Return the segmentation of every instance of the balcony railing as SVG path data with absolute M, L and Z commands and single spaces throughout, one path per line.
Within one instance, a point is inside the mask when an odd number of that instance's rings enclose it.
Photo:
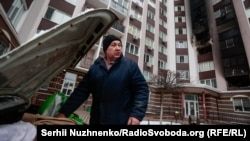
M 208 111 L 207 115 L 207 119 L 211 120 L 218 123 L 225 124 L 244 124 L 249 125 L 250 123 L 250 114 L 248 115 L 239 114 L 227 113 L 222 112 Z
M 206 120 L 202 119 L 199 117 L 193 117 L 193 119 L 192 119 L 194 122 L 199 121 L 208 123 L 208 119 L 210 124 L 236 124 L 249 125 L 250 123 L 250 113 L 249 115 L 243 114 L 239 114 L 220 112 L 212 111 L 208 111 L 207 114 L 207 118 Z M 186 120 L 187 122 L 187 117 L 184 118 L 184 114 L 185 115 L 181 109 L 179 108 L 163 107 L 163 115 L 161 115 L 165 118 L 162 120 L 174 120 L 172 119 L 168 119 L 169 117 L 173 117 L 174 119 L 184 123 Z M 154 115 L 154 118 L 158 119 L 160 117 L 161 109 L 160 107 L 149 107 L 147 111 L 148 116 L 150 116 Z M 164 117 L 168 117 L 167 119 Z M 178 114 L 178 115 L 176 114 L 177 112 Z
M 112 28 L 116 29 L 121 32 L 124 33 L 125 27 L 119 23 L 117 21 L 116 23 L 112 25 Z

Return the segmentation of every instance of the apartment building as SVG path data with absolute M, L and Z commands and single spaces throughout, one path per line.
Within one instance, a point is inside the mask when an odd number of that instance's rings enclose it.
M 250 51 L 250 0 L 193 0 L 126 0 L 59 0 L 55 1 L 51 0 L 15 0 L 7 1 L 0 0 L 1 22 L 0 26 L 1 30 L 0 34 L 1 44 L 0 53 L 2 54 L 33 38 L 37 34 L 47 30 L 76 16 L 80 13 L 90 9 L 107 8 L 113 11 L 118 15 L 119 19 L 106 34 L 114 34 L 123 40 L 123 51 L 125 56 L 130 58 L 137 62 L 146 79 L 149 83 L 151 93 L 147 113 L 145 119 L 150 125 L 153 120 L 162 123 L 166 121 L 174 122 L 178 120 L 184 123 L 191 119 L 195 122 L 211 124 L 215 123 L 220 124 L 249 124 L 250 112 L 250 77 L 249 73 Z M 32 104 L 40 106 L 49 95 L 61 91 L 69 95 L 77 85 L 80 79 L 82 79 L 90 66 L 99 55 L 103 55 L 101 42 L 102 42 L 102 37 L 82 59 L 75 69 L 64 70 L 49 82 L 43 85 L 34 95 L 32 99 Z M 151 82 L 153 77 L 157 76 L 164 77 L 167 72 L 174 72 L 174 84 L 179 84 L 176 88 L 159 87 Z M 89 111 L 91 103 L 91 96 L 77 112 L 81 115 L 81 111 Z

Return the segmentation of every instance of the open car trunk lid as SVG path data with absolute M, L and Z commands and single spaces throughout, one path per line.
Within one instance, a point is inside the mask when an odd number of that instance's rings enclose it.
M 96 9 L 81 14 L 74 18 L 45 32 L 39 36 L 21 45 L 7 54 L 0 56 L 0 122 L 4 123 L 8 116 L 15 116 L 27 109 L 29 105 L 29 100 L 38 89 L 46 82 L 52 79 L 57 74 L 67 68 L 74 68 L 82 58 L 89 50 L 112 25 L 118 18 L 113 12 L 107 9 Z

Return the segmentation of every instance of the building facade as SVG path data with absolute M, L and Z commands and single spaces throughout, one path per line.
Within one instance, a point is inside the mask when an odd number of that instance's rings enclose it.
M 1 20 L 0 34 L 1 44 L 0 53 L 2 54 L 10 50 L 31 39 L 37 34 L 47 30 L 70 19 L 87 10 L 101 8 L 107 8 L 113 11 L 118 15 L 119 19 L 106 34 L 114 34 L 122 39 L 123 45 L 123 49 L 124 55 L 137 62 L 147 81 L 151 82 L 153 77 L 158 76 L 164 76 L 169 71 L 174 72 L 175 77 L 174 82 L 179 85 L 173 89 L 161 88 L 149 82 L 150 90 L 150 98 L 147 113 L 145 119 L 150 125 L 150 121 L 157 121 L 161 123 L 165 121 L 179 121 L 186 123 L 191 119 L 195 122 L 201 123 L 222 124 L 232 123 L 241 124 L 249 124 L 250 114 L 250 77 L 249 73 L 250 51 L 250 0 L 244 0 L 149 0 L 145 1 L 141 0 L 54 0 L 12 0 L 7 2 L 0 0 Z M 80 79 L 82 79 L 90 66 L 99 55 L 103 55 L 102 49 L 101 38 L 91 49 L 79 63 L 75 69 L 65 70 L 53 78 L 50 82 L 43 85 L 40 90 L 35 93 L 32 99 L 32 104 L 40 106 L 48 96 L 59 91 L 63 92 L 69 95 L 77 85 Z M 84 111 L 89 110 L 91 103 L 91 97 L 79 108 Z

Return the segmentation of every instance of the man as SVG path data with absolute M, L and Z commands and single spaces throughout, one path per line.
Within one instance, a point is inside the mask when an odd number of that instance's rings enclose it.
M 117 37 L 113 35 L 107 35 L 103 41 L 103 50 L 106 56 L 97 58 L 77 87 L 60 110 L 58 115 L 55 117 L 66 117 L 76 110 L 92 93 L 92 103 L 90 117 L 90 125 L 139 125 L 146 113 L 149 95 L 149 89 L 147 83 L 142 74 L 137 64 L 133 61 L 127 58 L 122 55 L 122 44 L 121 40 Z

